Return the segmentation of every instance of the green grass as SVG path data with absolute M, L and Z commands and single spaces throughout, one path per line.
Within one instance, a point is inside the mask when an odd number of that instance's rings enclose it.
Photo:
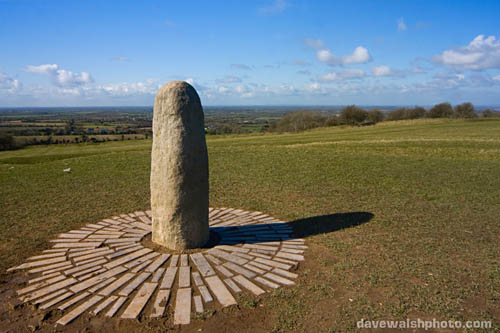
M 291 220 L 335 213 L 366 212 L 373 214 L 372 220 L 358 226 L 308 237 L 309 248 L 301 268 L 298 287 L 281 289 L 259 302 L 259 306 L 267 307 L 274 318 L 268 329 L 275 331 L 344 331 L 354 329 L 359 319 L 400 319 L 413 318 L 449 320 L 494 320 L 498 328 L 500 284 L 500 120 L 426 120 L 391 122 L 363 128 L 326 128 L 295 134 L 267 134 L 216 136 L 208 137 L 210 165 L 210 205 L 263 211 L 285 220 Z M 92 144 L 37 146 L 16 151 L 0 152 L 0 267 L 2 271 L 49 246 L 48 240 L 60 232 L 119 213 L 149 208 L 150 140 Z M 247 320 L 254 320 L 250 308 Z M 72 173 L 62 172 L 70 166 Z

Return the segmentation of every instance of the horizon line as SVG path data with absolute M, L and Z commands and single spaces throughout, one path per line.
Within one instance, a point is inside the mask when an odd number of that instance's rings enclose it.
M 309 104 L 305 105 L 297 104 L 259 104 L 237 105 L 204 105 L 203 108 L 215 108 L 217 107 L 226 108 L 259 107 L 292 107 L 296 108 L 309 107 L 319 107 L 323 108 L 332 107 L 342 107 L 354 105 L 362 107 L 414 107 L 418 106 L 425 107 L 431 107 L 440 103 L 435 104 Z M 65 108 L 116 108 L 154 108 L 154 105 L 127 105 L 123 106 L 117 105 L 110 105 L 106 106 L 102 105 L 84 106 L 72 105 L 74 106 L 0 106 L 0 109 L 19 109 L 34 108 L 45 109 L 56 108 L 60 109 Z M 472 104 L 477 107 L 500 107 L 500 104 Z M 458 105 L 463 103 L 455 104 L 449 103 L 452 105 Z M 441 103 L 447 103 L 446 101 Z

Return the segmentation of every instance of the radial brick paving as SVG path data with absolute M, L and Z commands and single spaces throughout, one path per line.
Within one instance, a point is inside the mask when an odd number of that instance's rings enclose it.
M 225 307 L 236 304 L 235 294 L 242 292 L 259 295 L 282 286 L 293 286 L 298 275 L 292 272 L 304 260 L 305 240 L 291 237 L 292 229 L 290 225 L 260 212 L 252 212 L 228 208 L 211 209 L 209 213 L 210 230 L 220 236 L 219 244 L 210 249 L 204 249 L 197 253 L 176 255 L 157 253 L 141 244 L 141 240 L 151 232 L 151 211 L 123 214 L 95 223 L 90 223 L 80 229 L 59 234 L 57 239 L 52 241 L 52 249 L 43 251 L 41 255 L 30 257 L 26 263 L 9 269 L 9 271 L 26 269 L 30 276 L 28 284 L 17 291 L 19 297 L 25 302 L 39 304 L 39 310 L 61 309 L 64 315 L 56 322 L 65 326 L 85 312 L 95 315 L 129 319 L 134 319 L 141 315 L 151 317 L 161 317 L 166 315 L 165 307 L 169 304 L 174 308 L 174 324 L 189 324 L 192 311 L 203 312 L 207 305 L 214 301 Z

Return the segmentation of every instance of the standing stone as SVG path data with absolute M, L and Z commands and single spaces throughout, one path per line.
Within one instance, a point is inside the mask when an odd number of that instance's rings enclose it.
M 156 95 L 154 107 L 152 161 L 151 168 L 151 199 L 153 220 L 152 225 L 152 241 L 173 250 L 179 250 L 202 247 L 209 240 L 208 210 L 208 193 L 209 189 L 208 158 L 204 127 L 204 114 L 198 94 L 192 86 L 185 82 L 179 81 L 172 81 L 164 85 Z

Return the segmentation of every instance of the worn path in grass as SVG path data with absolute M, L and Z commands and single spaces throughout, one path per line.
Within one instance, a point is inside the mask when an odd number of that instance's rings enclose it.
M 500 315 L 500 171 L 500 120 L 421 120 L 383 123 L 373 127 L 320 129 L 297 134 L 220 136 L 208 138 L 210 162 L 210 200 L 213 207 L 223 206 L 262 211 L 284 220 L 299 220 L 297 233 L 307 235 L 309 226 L 326 232 L 307 237 L 310 246 L 296 287 L 280 289 L 273 294 L 244 301 L 241 310 L 207 314 L 181 330 L 230 331 L 351 331 L 360 319 L 399 319 L 414 318 L 448 320 L 493 320 L 498 328 Z M 149 204 L 150 140 L 93 144 L 38 146 L 10 152 L 0 152 L 0 252 L 1 292 L 5 292 L 17 275 L 5 274 L 5 269 L 20 263 L 50 246 L 48 242 L 57 234 L 115 214 L 147 209 Z M 93 325 L 80 318 L 74 325 L 121 330 L 123 325 L 113 321 L 96 321 Z M 12 310 L 5 305 L 0 316 L 2 327 L 18 312 L 30 320 L 34 318 L 27 309 Z M 135 331 L 146 326 L 154 330 L 171 328 L 168 323 L 155 322 L 129 323 Z M 50 331 L 53 327 L 49 317 L 41 323 L 41 328 Z M 358 225 L 360 216 L 373 216 L 369 221 Z M 71 173 L 63 173 L 64 168 L 71 168 Z

